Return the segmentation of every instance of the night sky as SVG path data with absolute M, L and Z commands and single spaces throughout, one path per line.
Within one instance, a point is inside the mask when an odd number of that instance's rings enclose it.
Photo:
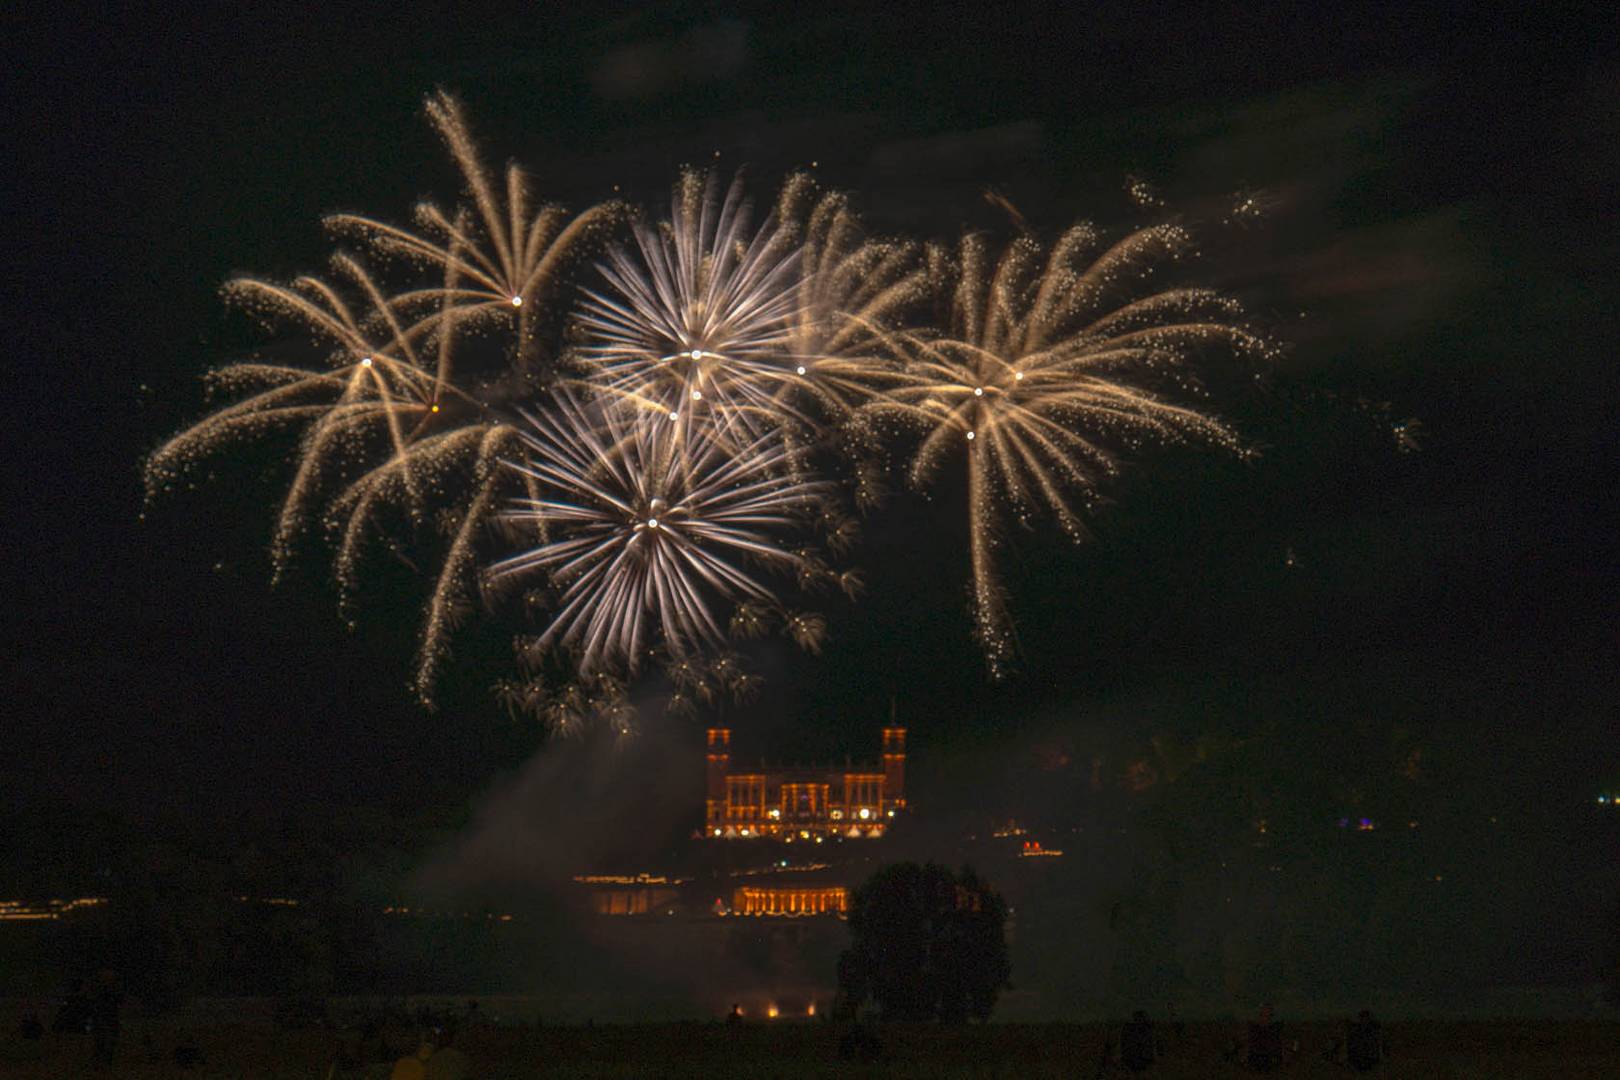
M 1271 18 L 1252 5 L 987 5 L 964 18 L 811 4 L 749 12 L 693 3 L 608 15 L 552 14 L 538 4 L 473 19 L 455 4 L 409 3 L 364 16 L 254 5 L 192 23 L 133 8 L 107 18 L 7 19 L 8 405 L 4 559 L 8 671 L 0 797 L 27 822 L 96 815 L 216 825 L 291 805 L 426 808 L 453 822 L 496 775 L 518 768 L 543 740 L 494 706 L 488 688 L 507 672 L 509 624 L 472 622 L 460 638 L 437 714 L 418 711 L 407 689 L 424 582 L 382 556 L 353 633 L 343 625 L 318 544 L 272 589 L 266 549 L 283 478 L 274 441 L 221 459 L 212 480 L 143 508 L 141 458 L 205 409 L 200 374 L 264 339 L 217 296 L 232 272 L 287 276 L 323 265 L 320 214 L 344 208 L 402 222 L 419 196 L 454 197 L 457 180 L 420 111 L 436 85 L 460 94 L 491 160 L 525 162 L 540 192 L 577 208 L 622 189 L 655 206 L 682 162 L 746 166 L 762 202 L 786 170 L 813 162 L 824 183 L 853 191 L 874 229 L 952 240 L 964 227 L 1011 231 L 982 193 L 993 187 L 1048 236 L 1082 216 L 1116 227 L 1139 219 L 1123 190 L 1127 176 L 1146 177 L 1208 242 L 1199 277 L 1237 294 L 1288 348 L 1265 374 L 1210 370 L 1218 407 L 1263 453 L 1252 463 L 1184 449 L 1139 455 L 1093 517 L 1091 541 L 1074 548 L 1047 522 L 1010 534 L 1004 560 L 1023 654 L 1010 682 L 989 686 L 969 636 L 966 551 L 948 481 L 930 501 L 896 487 L 854 556 L 870 586 L 858 605 L 829 605 L 832 641 L 819 659 L 768 647 L 754 657 L 769 684 L 759 703 L 735 715 L 744 751 L 783 760 L 867 755 L 893 698 L 922 758 L 1018 761 L 1024 747 L 1099 737 L 1127 754 L 1154 735 L 1249 737 L 1299 758 L 1300 782 L 1405 739 L 1419 745 L 1446 798 L 1560 819 L 1620 777 L 1614 750 L 1620 685 L 1620 368 L 1615 365 L 1620 72 L 1599 28 L 1541 16 L 1469 18 L 1351 10 Z M 1221 209 L 1240 191 L 1262 195 L 1264 219 L 1221 230 Z M 1391 428 L 1417 418 L 1419 449 L 1403 453 Z

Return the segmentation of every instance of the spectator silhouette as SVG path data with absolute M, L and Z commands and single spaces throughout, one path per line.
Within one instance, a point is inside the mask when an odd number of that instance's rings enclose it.
M 739 1026 L 743 1021 L 743 1015 L 739 1003 L 734 1003 L 726 1019 L 727 1025 L 732 1027 Z
M 1120 1042 L 1120 1063 L 1131 1072 L 1142 1072 L 1148 1069 L 1156 1059 L 1156 1049 L 1153 1025 L 1143 1010 L 1136 1010 L 1122 1030 Z
M 206 1062 L 199 1048 L 189 1038 L 175 1046 L 172 1054 L 174 1062 L 177 1068 L 185 1070 L 201 1067 Z
M 1281 1025 L 1274 1019 L 1272 1005 L 1264 1004 L 1260 1009 L 1258 1021 L 1249 1024 L 1246 1061 L 1248 1068 L 1257 1072 L 1273 1072 L 1282 1065 L 1283 1043 Z
M 1359 1014 L 1356 1020 L 1347 1025 L 1346 1044 L 1346 1060 L 1350 1067 L 1359 1072 L 1370 1072 L 1382 1063 L 1386 1055 L 1380 1027 L 1369 1011 L 1364 1009 Z
M 120 1027 L 119 1013 L 122 1000 L 122 994 L 116 974 L 106 969 L 97 978 L 89 1009 L 91 1025 L 94 1038 L 96 1059 L 103 1064 L 110 1064 L 114 1059 Z

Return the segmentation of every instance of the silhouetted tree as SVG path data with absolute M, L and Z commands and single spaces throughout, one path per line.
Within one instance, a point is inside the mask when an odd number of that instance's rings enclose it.
M 967 867 L 958 876 L 940 865 L 908 863 L 885 866 L 854 893 L 849 914 L 851 945 L 840 958 L 838 972 L 842 1010 L 850 1016 L 868 1000 L 875 1001 L 886 1020 L 959 1022 L 989 1018 L 1001 989 L 1007 985 L 1011 966 L 1005 937 L 1006 905 L 1000 896 Z

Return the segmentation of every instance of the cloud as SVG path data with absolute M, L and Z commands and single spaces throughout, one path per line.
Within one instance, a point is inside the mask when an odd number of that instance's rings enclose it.
M 673 38 L 640 40 L 609 51 L 590 75 L 594 92 L 607 99 L 649 98 L 665 94 L 688 85 L 730 78 L 743 68 L 749 57 L 748 26 L 738 20 L 724 19 L 691 28 Z

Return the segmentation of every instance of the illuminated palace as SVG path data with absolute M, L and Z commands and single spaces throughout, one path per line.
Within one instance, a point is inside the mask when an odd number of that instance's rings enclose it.
M 881 837 L 898 811 L 904 811 L 905 729 L 900 727 L 882 728 L 881 766 L 733 771 L 730 750 L 730 728 L 710 728 L 707 733 L 707 783 L 705 836 L 711 839 L 775 839 L 787 842 Z

